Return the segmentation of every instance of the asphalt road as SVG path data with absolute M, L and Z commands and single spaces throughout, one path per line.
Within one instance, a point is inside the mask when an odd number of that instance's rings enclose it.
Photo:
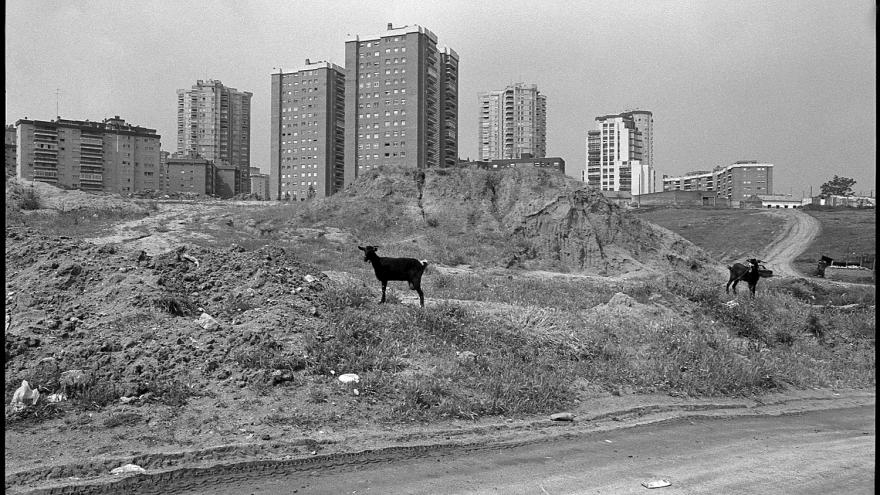
M 621 494 L 638 493 L 664 495 L 689 494 L 874 494 L 875 442 L 875 404 L 865 406 L 814 411 L 781 416 L 695 417 L 602 432 L 594 432 L 515 446 L 478 446 L 429 450 L 416 455 L 381 455 L 326 464 L 290 472 L 282 470 L 226 477 L 221 473 L 177 482 L 174 487 L 160 487 L 165 493 L 258 494 L 490 494 Z M 649 490 L 640 483 L 660 479 L 671 481 L 671 486 Z

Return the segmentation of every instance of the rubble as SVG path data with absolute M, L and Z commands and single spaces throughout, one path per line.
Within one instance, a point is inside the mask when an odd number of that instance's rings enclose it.
M 114 393 L 113 403 L 124 404 L 120 397 L 137 397 L 153 392 L 158 400 L 175 383 L 187 383 L 186 393 L 195 394 L 222 373 L 234 378 L 223 383 L 235 388 L 244 370 L 240 357 L 252 352 L 256 355 L 270 343 L 289 354 L 301 354 L 303 328 L 325 329 L 327 324 L 324 303 L 320 296 L 329 278 L 278 247 L 267 246 L 251 251 L 236 248 L 217 250 L 187 244 L 151 257 L 120 244 L 112 249 L 80 240 L 46 235 L 25 226 L 6 227 L 6 383 L 19 383 L 26 379 L 34 395 L 38 387 L 59 402 L 88 386 Z M 308 275 L 313 282 L 294 292 Z M 288 372 L 280 381 L 293 379 Z M 217 363 L 210 371 L 208 363 Z

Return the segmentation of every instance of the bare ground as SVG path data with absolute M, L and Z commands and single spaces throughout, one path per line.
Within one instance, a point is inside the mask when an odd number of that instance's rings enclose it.
M 228 399 L 248 403 L 234 414 L 224 414 L 224 425 L 204 421 L 209 412 L 221 406 L 228 398 L 208 395 L 192 400 L 186 412 L 163 406 L 149 409 L 151 416 L 115 427 L 94 427 L 100 424 L 109 424 L 116 418 L 142 414 L 137 405 L 120 404 L 101 412 L 84 413 L 70 421 L 46 421 L 40 434 L 29 428 L 10 428 L 5 431 L 6 459 L 6 488 L 11 493 L 68 485 L 73 486 L 101 485 L 96 492 L 112 493 L 117 489 L 106 483 L 119 479 L 106 474 L 112 468 L 131 461 L 148 469 L 149 473 L 188 477 L 186 469 L 229 463 L 251 469 L 255 461 L 313 459 L 338 465 L 341 453 L 444 443 L 493 443 L 539 437 L 560 432 L 559 425 L 543 417 L 512 420 L 466 422 L 458 421 L 391 429 L 383 426 L 365 427 L 363 422 L 352 418 L 358 429 L 346 428 L 345 415 L 356 410 L 340 403 L 340 414 L 322 427 L 270 426 L 260 419 L 283 413 L 275 403 L 242 393 Z M 612 428 L 647 415 L 667 417 L 698 411 L 749 411 L 767 404 L 800 404 L 792 407 L 820 408 L 842 398 L 833 391 L 792 391 L 786 395 L 760 399 L 690 400 L 665 396 L 605 395 L 580 405 L 573 412 L 577 418 L 589 418 L 578 425 Z M 225 205 L 183 204 L 162 204 L 158 213 L 143 219 L 118 225 L 110 235 L 88 239 L 94 247 L 119 245 L 118 255 L 127 258 L 142 250 L 150 256 L 166 256 L 169 250 L 192 240 L 191 223 L 209 224 L 217 222 Z M 761 255 L 780 275 L 794 276 L 789 264 L 798 253 L 795 245 L 805 246 L 816 232 L 815 226 L 793 211 L 785 230 Z M 611 277 L 520 270 L 519 276 L 556 277 L 583 277 L 616 280 Z M 210 345 L 211 337 L 205 331 L 183 336 L 197 347 Z M 873 402 L 873 393 L 843 392 L 860 403 Z M 484 304 L 483 311 L 505 312 L 504 304 Z M 639 274 L 631 272 L 621 277 L 638 279 Z M 470 268 L 440 267 L 446 270 L 474 270 Z M 369 407 L 357 414 L 369 414 Z M 404 303 L 413 303 L 412 298 L 406 297 Z M 227 377 L 230 381 L 245 377 Z

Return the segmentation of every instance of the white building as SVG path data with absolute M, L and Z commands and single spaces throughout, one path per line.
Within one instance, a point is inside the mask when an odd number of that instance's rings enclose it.
M 622 191 L 637 195 L 656 192 L 655 175 L 652 161 L 652 151 L 645 155 L 645 150 L 652 150 L 652 144 L 653 120 L 649 111 L 634 111 L 615 115 L 600 116 L 596 118 L 597 130 L 588 132 L 587 147 L 587 165 L 584 176 L 585 181 L 591 186 L 604 191 Z

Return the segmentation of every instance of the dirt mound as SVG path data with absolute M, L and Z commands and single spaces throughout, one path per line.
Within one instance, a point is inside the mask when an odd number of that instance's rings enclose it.
M 63 212 L 82 210 L 114 210 L 134 214 L 146 214 L 155 209 L 151 201 L 145 200 L 125 198 L 117 194 L 103 193 L 91 193 L 80 190 L 68 190 L 59 188 L 49 184 L 37 181 L 23 181 L 17 178 L 6 181 L 6 197 L 7 207 L 11 206 L 16 209 L 33 210 L 42 209 Z M 28 205 L 21 202 L 31 198 L 35 199 L 35 204 Z
M 303 353 L 299 335 L 306 329 L 324 328 L 323 308 L 319 295 L 328 279 L 316 269 L 297 260 L 280 248 L 267 247 L 250 252 L 236 247 L 222 251 L 185 245 L 155 257 L 119 251 L 114 244 L 100 246 L 64 237 L 49 237 L 27 228 L 6 228 L 6 287 L 5 376 L 7 387 L 17 387 L 24 378 L 43 392 L 53 393 L 59 390 L 60 372 L 81 369 L 108 401 L 118 401 L 120 397 L 153 393 L 155 400 L 176 393 L 196 394 L 213 381 L 267 380 L 257 375 L 253 359 L 302 360 Z M 204 327 L 195 321 L 205 312 L 218 322 L 220 328 Z
M 587 188 L 583 183 L 559 173 L 537 169 L 483 170 L 482 169 L 431 169 L 424 171 L 401 169 L 383 169 L 370 171 L 353 184 L 346 193 L 350 201 L 383 201 L 393 206 L 416 228 L 439 225 L 450 238 L 484 234 L 500 244 L 502 258 L 495 261 L 500 266 L 578 271 L 616 277 L 641 271 L 667 271 L 671 268 L 700 272 L 717 264 L 708 254 L 673 232 L 645 221 L 606 199 L 599 191 Z
M 582 270 L 593 271 L 603 275 L 617 275 L 646 268 L 664 271 L 670 267 L 679 270 L 702 271 L 704 267 L 714 263 L 708 254 L 674 233 L 638 218 L 607 200 L 598 190 L 580 189 L 556 199 L 537 211 L 526 215 L 514 232 L 517 242 L 525 246 L 519 256 L 524 260 L 539 259 L 559 260 L 566 266 Z

